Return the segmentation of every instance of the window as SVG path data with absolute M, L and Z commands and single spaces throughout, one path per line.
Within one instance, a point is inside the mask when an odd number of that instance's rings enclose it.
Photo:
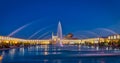
M 111 38 L 112 39 L 114 39 L 112 35 Z
M 117 35 L 117 39 L 120 39 L 120 35 Z
M 117 39 L 116 35 L 114 35 L 114 39 Z
M 109 39 L 111 39 L 110 35 L 108 38 Z

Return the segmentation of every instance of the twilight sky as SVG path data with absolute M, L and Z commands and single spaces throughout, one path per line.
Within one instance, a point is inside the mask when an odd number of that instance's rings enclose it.
M 6 36 L 18 28 L 25 25 L 26 24 L 33 23 L 31 24 L 15 34 L 13 37 L 27 38 L 37 31 L 43 28 L 47 28 L 46 29 L 37 34 L 34 38 L 36 38 L 43 34 L 48 33 L 49 37 L 50 35 L 51 34 L 47 32 L 49 31 L 56 33 L 58 21 L 60 20 L 63 28 L 63 34 L 66 34 L 70 32 L 73 33 L 80 31 L 92 31 L 98 28 L 108 28 L 118 33 L 119 33 L 120 17 L 120 0 L 69 0 L 71 1 L 67 0 L 4 0 L 2 1 L 0 0 L 0 35 Z M 94 32 L 96 32 L 95 30 Z

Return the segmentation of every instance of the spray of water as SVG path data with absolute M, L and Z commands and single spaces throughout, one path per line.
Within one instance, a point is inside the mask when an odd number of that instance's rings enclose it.
M 30 39 L 36 35 L 40 32 L 46 29 L 47 28 L 43 28 L 39 30 L 31 35 L 28 39 Z
M 42 31 L 47 29 L 48 28 L 52 26 L 52 25 L 45 27 L 37 31 L 31 35 L 28 39 L 30 39 Z
M 95 36 L 96 37 L 100 37 L 97 33 L 90 31 L 85 31 L 85 32 Z
M 117 34 L 116 32 L 110 29 L 106 28 L 100 28 L 93 30 L 102 37 L 105 37 L 110 35 Z
M 99 28 L 99 30 L 103 30 L 109 32 L 113 34 L 118 34 L 116 32 L 107 28 Z
M 46 35 L 46 36 L 42 38 L 44 39 L 50 39 L 51 37 L 51 35 Z
M 109 29 L 113 30 L 117 33 L 120 34 L 120 22 L 118 22 L 118 23 L 109 27 Z
M 90 38 L 84 35 L 80 35 L 77 37 L 81 39 L 88 38 Z
M 110 29 L 115 31 L 116 33 L 120 34 L 120 27 L 112 27 L 114 28 L 110 28 Z
M 29 23 L 27 24 L 26 24 L 20 27 L 14 31 L 9 34 L 8 37 L 12 36 L 20 31 L 28 26 L 32 24 L 33 23 Z
M 17 33 L 23 29 L 36 22 L 42 21 L 40 20 L 42 19 L 37 19 L 35 20 L 30 23 L 24 25 L 18 28 L 9 34 L 8 37 L 12 36 Z
M 76 36 L 81 37 L 78 35 L 83 35 L 89 37 L 87 38 L 99 37 L 101 36 L 96 33 L 91 31 L 78 31 L 74 33 Z M 85 37 L 84 36 L 84 38 L 85 38 Z
M 61 41 L 62 39 L 62 27 L 60 22 L 59 20 L 57 31 L 57 35 L 58 39 L 61 39 L 59 41 L 57 40 L 58 41 L 57 44 L 62 47 L 63 47 L 63 45 Z
M 39 39 L 43 37 L 49 33 L 51 31 L 44 33 L 37 38 L 38 39 Z

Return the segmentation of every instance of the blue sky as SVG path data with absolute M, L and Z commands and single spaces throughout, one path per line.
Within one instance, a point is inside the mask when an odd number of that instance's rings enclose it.
M 57 24 L 59 20 L 61 21 L 63 29 L 63 33 L 66 34 L 70 32 L 74 33 L 74 32 L 78 31 L 91 30 L 98 28 L 109 28 L 110 26 L 118 24 L 120 21 L 120 1 L 118 0 L 69 0 L 71 1 L 67 0 L 2 0 L 4 1 L 0 1 L 0 35 L 2 35 L 6 36 L 16 29 L 28 23 L 34 22 L 33 24 L 27 27 L 14 35 L 14 37 L 18 37 L 27 38 L 31 35 L 38 30 L 47 26 L 52 26 L 45 30 L 39 34 L 37 35 L 40 35 L 45 32 L 50 31 L 56 32 Z

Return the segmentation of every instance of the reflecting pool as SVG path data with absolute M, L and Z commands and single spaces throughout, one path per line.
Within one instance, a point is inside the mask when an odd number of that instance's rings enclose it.
M 12 49 L 7 50 L 3 51 L 0 51 L 0 63 L 120 63 L 120 50 L 118 49 L 102 48 L 102 49 L 98 47 L 89 47 L 85 46 L 73 45 L 65 45 L 64 47 L 60 47 L 51 45 L 38 45 L 36 46 L 24 47 Z

